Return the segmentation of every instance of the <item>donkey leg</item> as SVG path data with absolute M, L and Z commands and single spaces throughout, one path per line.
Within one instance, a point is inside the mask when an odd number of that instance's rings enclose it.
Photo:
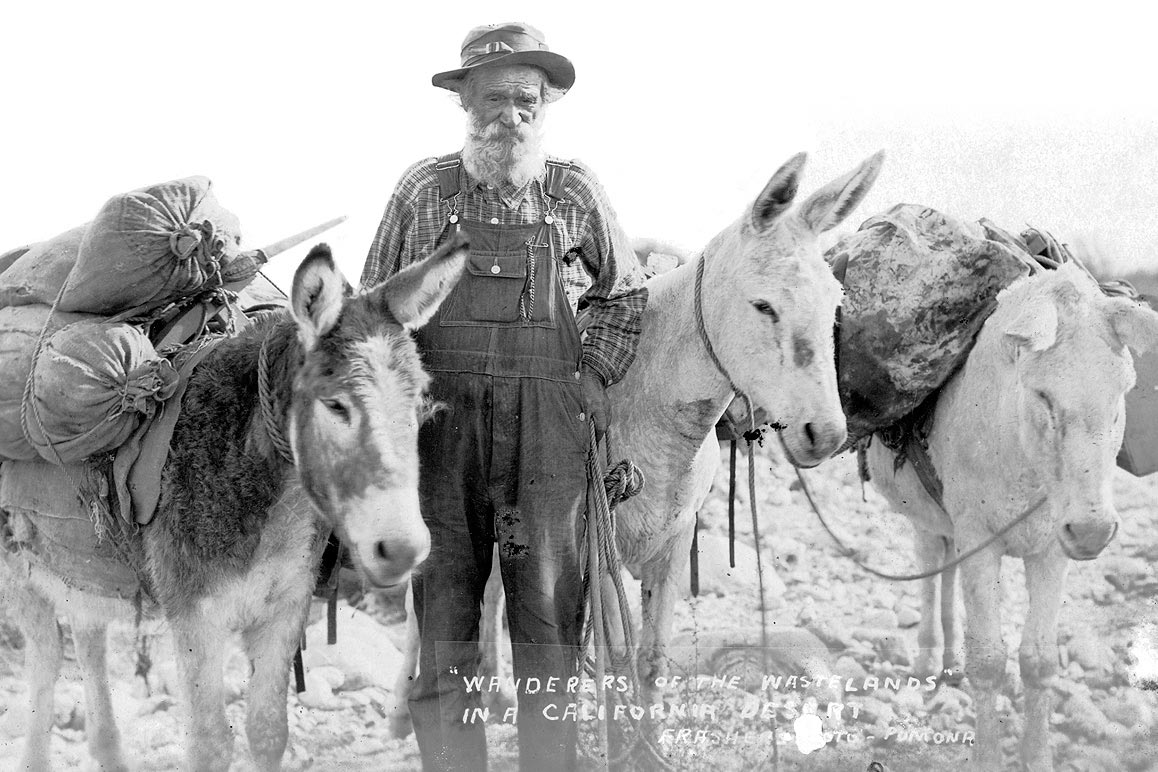
M 641 573 L 641 621 L 642 625 L 638 658 L 641 696 L 645 704 L 652 704 L 657 691 L 656 680 L 668 673 L 666 647 L 671 635 L 675 606 L 680 594 L 681 583 L 687 580 L 688 561 L 684 558 L 690 551 L 692 532 L 689 528 L 686 538 L 682 537 L 674 544 L 670 560 L 658 559 L 644 566 Z
M 10 611 L 25 639 L 24 664 L 28 686 L 28 717 L 21 769 L 36 772 L 51 769 L 49 746 L 54 719 L 54 689 L 59 673 L 62 656 L 61 635 L 53 604 L 30 586 L 17 584 L 5 590 L 14 604 Z
M 121 740 L 113 711 L 106 664 L 107 624 L 74 619 L 72 629 L 77 655 L 83 678 L 86 720 L 86 737 L 90 755 L 103 772 L 118 772 L 129 769 L 122 756 Z
M 939 614 L 941 581 L 938 575 L 921 580 L 920 589 L 920 621 L 918 631 L 918 644 L 919 650 L 915 665 L 915 671 L 922 678 L 939 673 L 938 660 L 943 645 L 942 628 Z M 921 529 L 915 529 L 915 544 L 918 567 L 922 572 L 935 568 L 944 561 L 946 551 L 944 537 Z
M 280 606 L 264 620 L 248 628 L 244 634 L 244 644 L 252 665 L 252 670 L 247 697 L 247 711 L 246 728 L 248 742 L 256 768 L 263 771 L 280 769 L 288 738 L 287 695 L 292 658 L 300 641 L 301 623 L 309 598 L 308 594 L 300 598 L 300 604 L 288 603 Z
M 411 589 L 408 583 L 405 595 L 406 625 L 405 645 L 402 652 L 403 658 L 396 677 L 393 692 L 386 708 L 390 736 L 398 739 L 405 738 L 412 732 L 413 728 L 408 707 L 408 703 L 417 673 L 420 643 L 420 637 Z
M 957 687 L 963 679 L 964 647 L 963 627 L 962 623 L 963 611 L 958 581 L 958 565 L 945 569 L 940 578 L 941 587 L 940 606 L 940 622 L 943 633 L 943 652 L 941 678 L 946 683 Z M 955 542 L 950 538 L 946 538 L 945 559 L 956 558 Z
M 231 728 L 225 717 L 225 698 L 223 680 L 223 663 L 226 633 L 219 625 L 214 624 L 211 614 L 193 614 L 186 618 L 170 618 L 178 668 L 183 688 L 187 725 L 185 743 L 186 766 L 189 772 L 226 772 L 232 759 L 234 739 Z
M 966 615 L 967 674 L 972 688 L 976 719 L 976 737 L 972 762 L 976 768 L 995 771 L 1001 768 L 1001 728 L 996 711 L 996 696 L 1004 684 L 1007 654 L 1001 632 L 1000 605 L 1000 570 L 1001 554 L 999 549 L 990 547 L 965 562 L 961 567 Z
M 1026 580 L 1029 599 L 1029 605 L 1019 649 L 1020 671 L 1025 690 L 1025 732 L 1021 747 L 1023 763 L 1029 772 L 1050 772 L 1053 768 L 1049 737 L 1049 719 L 1052 712 L 1053 688 L 1059 668 L 1057 637 L 1057 620 L 1065 579 L 1070 563 L 1063 555 L 1048 554 L 1025 558 Z
M 484 691 L 482 700 L 484 707 L 490 708 L 491 714 L 506 715 L 507 709 L 516 706 L 516 696 L 509 682 L 503 677 L 510 674 L 509 659 L 505 654 L 507 648 L 505 644 L 504 625 L 506 611 L 505 594 L 499 562 L 499 551 L 495 549 L 492 564 L 492 569 L 485 588 L 479 643 L 481 656 L 478 674 L 486 679 L 495 676 L 499 677 L 500 689 Z

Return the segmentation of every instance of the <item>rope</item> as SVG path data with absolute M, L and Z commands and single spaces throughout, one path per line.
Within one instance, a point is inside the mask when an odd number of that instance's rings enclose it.
M 807 500 L 825 530 L 837 545 L 844 556 L 849 558 L 861 569 L 877 577 L 892 581 L 913 581 L 932 577 L 958 565 L 967 559 L 990 546 L 1038 510 L 1046 501 L 1046 496 L 1042 495 L 1022 512 L 1018 517 L 996 532 L 978 545 L 959 555 L 954 559 L 934 569 L 920 573 L 899 575 L 889 574 L 870 567 L 861 560 L 859 551 L 848 547 L 835 533 L 829 525 L 813 497 L 810 489 L 800 470 L 796 469 L 797 476 Z
M 724 377 L 733 393 L 742 397 L 745 401 L 749 417 L 750 429 L 745 435 L 748 445 L 749 477 L 749 495 L 760 599 L 762 655 L 765 673 L 768 669 L 767 622 L 767 611 L 765 602 L 763 569 L 758 526 L 758 515 L 755 492 L 755 465 L 752 443 L 754 438 L 758 436 L 755 423 L 755 413 L 750 397 L 738 388 L 715 351 L 707 331 L 703 313 L 702 288 L 706 258 L 702 253 L 696 267 L 693 304 L 698 332 L 710 358 L 717 369 Z M 772 758 L 774 771 L 779 769 L 777 723 L 773 715 L 772 722 Z M 733 513 L 730 512 L 730 528 L 734 526 Z M 730 560 L 734 565 L 734 553 L 730 547 Z
M 259 400 L 264 427 L 276 451 L 281 458 L 292 465 L 295 461 L 292 448 L 286 439 L 277 420 L 274 407 L 274 399 L 269 381 L 268 348 L 274 333 L 279 327 L 275 323 L 264 337 L 259 351 L 258 368 L 258 378 Z
M 634 734 L 615 757 L 611 756 L 608 744 L 606 717 L 612 713 L 605 708 L 606 693 L 602 685 L 607 663 L 606 659 L 607 641 L 612 632 L 613 616 L 602 604 L 602 578 L 611 577 L 619 610 L 619 626 L 624 636 L 625 660 L 610 662 L 614 669 L 628 671 L 630 695 L 640 695 L 640 682 L 635 652 L 634 626 L 621 576 L 622 566 L 615 542 L 613 508 L 621 501 L 640 492 L 645 482 L 644 474 L 627 459 L 611 466 L 611 449 L 609 437 L 605 442 L 606 464 L 612 468 L 605 474 L 600 467 L 598 444 L 592 422 L 587 462 L 589 500 L 587 516 L 586 563 L 588 570 L 584 580 L 584 593 L 589 613 L 585 622 L 582 647 L 585 652 L 594 646 L 594 660 L 588 655 L 584 661 L 584 670 L 595 677 L 597 685 L 596 702 L 605 709 L 605 719 L 599 722 L 599 743 L 605 765 L 620 765 L 638 750 L 643 751 L 649 768 L 673 770 L 653 740 L 629 714 L 628 721 Z
M 705 259 L 703 254 L 697 262 L 694 290 L 694 312 L 698 331 L 711 360 L 720 373 L 725 377 L 732 392 L 736 394 L 742 394 L 741 390 L 736 386 L 724 365 L 717 355 L 708 335 L 703 315 L 702 294 L 702 286 L 704 273 Z

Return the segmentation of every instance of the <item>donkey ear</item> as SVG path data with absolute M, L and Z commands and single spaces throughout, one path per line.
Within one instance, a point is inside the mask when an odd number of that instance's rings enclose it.
M 768 229 L 779 216 L 789 209 L 797 193 L 802 170 L 807 157 L 806 152 L 797 154 L 787 161 L 772 177 L 753 204 L 749 214 L 749 225 L 757 232 L 762 232 Z
M 884 151 L 882 150 L 869 157 L 851 172 L 829 183 L 814 193 L 801 205 L 800 216 L 813 233 L 819 234 L 834 227 L 844 220 L 861 201 L 871 188 L 878 176 L 884 161 Z
M 386 307 L 404 328 L 415 329 L 426 323 L 449 294 L 463 273 L 469 251 L 469 243 L 465 235 L 460 231 L 426 259 L 408 267 L 377 287 L 370 291 L 370 303 Z
M 332 329 L 341 314 L 344 298 L 352 292 L 350 286 L 335 265 L 330 248 L 325 244 L 319 244 L 313 247 L 295 273 L 291 293 L 291 309 L 298 326 L 299 339 L 307 351 L 312 350 L 319 339 Z
M 1008 341 L 1013 344 L 1012 349 L 1015 353 L 1018 348 L 1024 348 L 1036 352 L 1044 351 L 1052 346 L 1056 339 L 1058 324 L 1058 311 L 1055 303 L 1051 302 L 1043 306 L 1033 305 L 1024 307 L 1004 331 Z
M 1140 354 L 1158 346 L 1158 314 L 1149 306 L 1123 298 L 1109 301 L 1115 306 L 1110 314 L 1110 322 L 1115 333 L 1121 343 Z

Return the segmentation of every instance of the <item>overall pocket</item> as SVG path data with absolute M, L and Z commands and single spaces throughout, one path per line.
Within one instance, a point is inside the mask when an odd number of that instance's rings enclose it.
M 514 322 L 520 319 L 520 299 L 525 288 L 527 277 L 526 256 L 521 254 L 511 254 L 501 255 L 472 253 L 467 260 L 467 270 L 447 300 L 441 315 L 441 326 L 458 326 L 484 322 Z

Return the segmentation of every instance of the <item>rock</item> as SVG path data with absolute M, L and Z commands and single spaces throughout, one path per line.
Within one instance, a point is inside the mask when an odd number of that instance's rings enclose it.
M 892 706 L 874 697 L 863 697 L 856 700 L 859 708 L 858 720 L 874 724 L 890 724 L 895 721 L 896 715 Z
M 943 715 L 951 718 L 953 722 L 960 722 L 964 719 L 972 701 L 969 695 L 958 689 L 950 687 L 940 687 L 927 702 L 927 708 L 930 715 Z
M 1147 699 L 1139 691 L 1131 689 L 1125 689 L 1116 694 L 1108 697 L 1098 705 L 1106 718 L 1133 730 L 1148 730 L 1154 722 L 1154 711 Z
M 750 594 L 754 596 L 758 592 L 759 578 L 755 548 L 742 541 L 735 542 L 735 569 L 730 566 L 728 536 L 701 532 L 698 537 L 699 569 L 699 594 L 714 594 L 720 597 L 735 594 Z M 765 599 L 770 605 L 776 599 L 782 598 L 786 590 L 785 585 L 776 572 L 772 561 L 765 559 L 763 565 Z M 690 597 L 690 583 L 683 583 L 684 598 Z
M 913 608 L 908 606 L 902 606 L 897 613 L 897 626 L 903 629 L 907 629 L 918 626 L 922 618 L 920 612 Z
M 402 663 L 402 655 L 392 642 L 385 628 L 365 613 L 339 602 L 337 613 L 337 642 L 331 646 L 327 644 L 326 620 L 322 619 L 306 628 L 307 647 L 302 653 L 308 681 L 311 670 L 328 666 L 335 669 L 342 675 L 342 680 L 331 688 L 337 690 L 353 690 L 372 685 L 392 690 L 395 676 Z M 333 671 L 328 671 L 327 678 L 334 678 Z
M 1140 558 L 1123 555 L 1106 555 L 1099 560 L 1099 567 L 1106 580 L 1120 592 L 1130 591 L 1137 583 L 1146 581 L 1150 575 L 1150 569 L 1146 561 Z
M 1066 647 L 1071 660 L 1076 662 L 1084 668 L 1093 670 L 1112 669 L 1114 657 L 1111 647 L 1104 641 L 1091 628 L 1083 627 L 1074 631 Z
M 888 609 L 873 609 L 866 614 L 864 618 L 863 623 L 866 627 L 893 630 L 899 626 L 898 614 Z
M 893 625 L 889 628 L 875 628 L 867 627 L 855 628 L 852 632 L 852 638 L 871 644 L 875 652 L 883 659 L 905 668 L 912 664 L 912 658 L 907 642 L 903 636 L 897 632 L 895 615 L 893 615 Z
M 925 692 L 913 687 L 905 686 L 894 695 L 893 702 L 894 708 L 902 714 L 916 714 L 925 711 Z
M 54 725 L 61 729 L 83 730 L 85 725 L 85 716 L 83 702 L 83 686 L 80 681 L 75 681 L 60 679 L 56 685 L 54 696 Z
M 1080 694 L 1075 694 L 1068 699 L 1062 709 L 1062 713 L 1065 717 L 1065 724 L 1071 730 L 1090 740 L 1098 740 L 1106 736 L 1109 730 L 1107 718 L 1088 696 Z
M 345 679 L 341 672 L 336 668 L 317 667 L 308 669 L 305 675 L 306 690 L 297 694 L 297 699 L 300 704 L 306 707 L 319 710 L 341 710 L 347 707 L 348 703 L 334 694 L 331 684 L 336 678 L 330 670 L 337 673 L 336 679 L 340 682 Z
M 846 655 L 838 658 L 833 668 L 833 672 L 840 676 L 842 680 L 852 679 L 859 684 L 868 674 L 864 667 L 850 656 Z

